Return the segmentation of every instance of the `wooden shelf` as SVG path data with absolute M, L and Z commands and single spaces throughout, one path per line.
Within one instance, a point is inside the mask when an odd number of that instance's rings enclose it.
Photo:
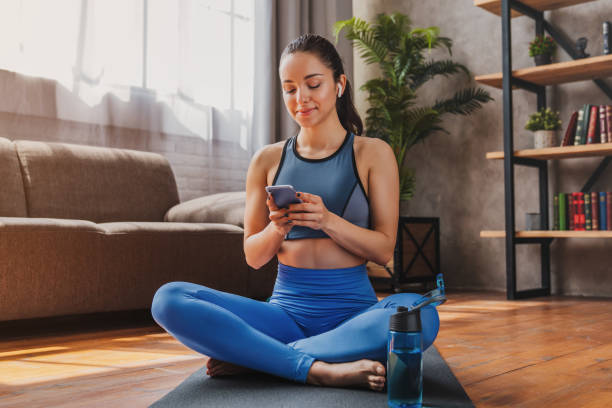
M 520 238 L 612 238 L 612 231 L 569 231 L 547 230 L 543 230 L 539 231 L 515 231 L 515 237 Z M 505 238 L 505 231 L 480 231 L 480 238 Z
M 538 85 L 550 85 L 580 81 L 608 77 L 612 76 L 612 55 L 602 55 L 593 57 L 526 68 L 515 70 L 512 72 L 512 76 Z M 475 80 L 480 83 L 502 89 L 502 73 L 496 73 L 476 76 Z M 512 89 L 518 89 L 516 86 Z
M 612 156 L 612 143 L 597 143 L 595 144 L 546 148 L 538 149 L 534 149 L 518 150 L 514 152 L 514 157 L 531 158 L 544 160 L 555 159 L 576 158 L 602 156 Z M 504 151 L 498 151 L 496 152 L 489 152 L 485 155 L 487 159 L 498 160 L 504 160 Z
M 541 11 L 551 10 L 593 1 L 595 0 L 521 0 L 522 3 L 536 10 Z M 501 16 L 501 0 L 474 0 L 474 5 L 499 16 Z M 511 8 L 511 17 L 520 17 L 522 14 Z

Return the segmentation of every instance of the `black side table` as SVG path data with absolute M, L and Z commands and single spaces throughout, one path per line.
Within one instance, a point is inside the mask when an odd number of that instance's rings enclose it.
M 421 283 L 424 291 L 428 290 L 428 286 L 435 287 L 436 276 L 440 271 L 440 234 L 439 217 L 414 217 L 400 216 L 399 218 L 396 244 L 394 252 L 393 272 L 386 265 L 385 268 L 390 276 L 389 278 L 377 277 L 369 277 L 373 283 L 385 283 L 390 285 L 392 290 L 398 293 L 404 291 L 401 285 L 411 283 Z

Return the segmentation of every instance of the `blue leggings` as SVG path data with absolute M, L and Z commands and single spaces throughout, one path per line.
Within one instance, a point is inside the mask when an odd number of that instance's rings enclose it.
M 151 313 L 156 322 L 185 346 L 210 357 L 305 384 L 310 367 L 315 360 L 330 362 L 347 362 L 366 358 L 386 364 L 386 349 L 390 315 L 395 313 L 397 306 L 408 306 L 421 295 L 413 293 L 397 293 L 379 301 L 368 278 L 365 263 L 354 267 L 331 269 L 312 269 L 292 267 L 278 262 L 278 272 L 273 293 L 268 302 L 253 299 L 192 283 L 179 281 L 166 283 L 157 290 L 152 301 Z M 439 316 L 434 306 L 425 306 L 421 311 L 424 350 L 435 341 L 439 327 Z

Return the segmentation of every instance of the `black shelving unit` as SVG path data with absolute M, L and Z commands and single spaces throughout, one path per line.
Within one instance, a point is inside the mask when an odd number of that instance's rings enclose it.
M 535 35 L 543 35 L 545 30 L 573 59 L 577 59 L 574 43 L 560 30 L 544 19 L 543 11 L 536 10 L 517 0 L 501 0 L 502 40 L 502 66 L 504 158 L 505 214 L 506 283 L 508 300 L 550 295 L 550 246 L 555 238 L 525 238 L 515 237 L 515 221 L 514 166 L 519 165 L 537 168 L 539 176 L 539 199 L 542 230 L 549 230 L 548 169 L 548 161 L 544 159 L 537 159 L 514 157 L 513 128 L 513 109 L 512 88 L 517 87 L 534 93 L 537 97 L 537 109 L 546 108 L 546 87 L 516 78 L 512 78 L 511 37 L 511 8 L 535 20 Z M 527 290 L 516 290 L 516 244 L 539 244 L 541 263 L 541 287 Z M 609 164 L 611 157 L 607 155 L 580 191 L 587 192 Z M 612 99 L 612 90 L 601 80 L 593 79 L 596 85 Z

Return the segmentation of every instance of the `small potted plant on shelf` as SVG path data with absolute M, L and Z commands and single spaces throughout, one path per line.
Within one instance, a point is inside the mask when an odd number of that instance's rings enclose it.
M 562 123 L 560 119 L 560 115 L 558 111 L 553 111 L 549 108 L 545 108 L 531 115 L 524 128 L 534 132 L 534 147 L 535 149 L 557 146 L 557 131 L 561 129 Z
M 534 57 L 535 62 L 536 66 L 548 64 L 552 63 L 552 56 L 556 49 L 556 44 L 551 37 L 547 36 L 536 36 L 535 39 L 530 42 L 529 47 L 529 53 L 530 57 Z

